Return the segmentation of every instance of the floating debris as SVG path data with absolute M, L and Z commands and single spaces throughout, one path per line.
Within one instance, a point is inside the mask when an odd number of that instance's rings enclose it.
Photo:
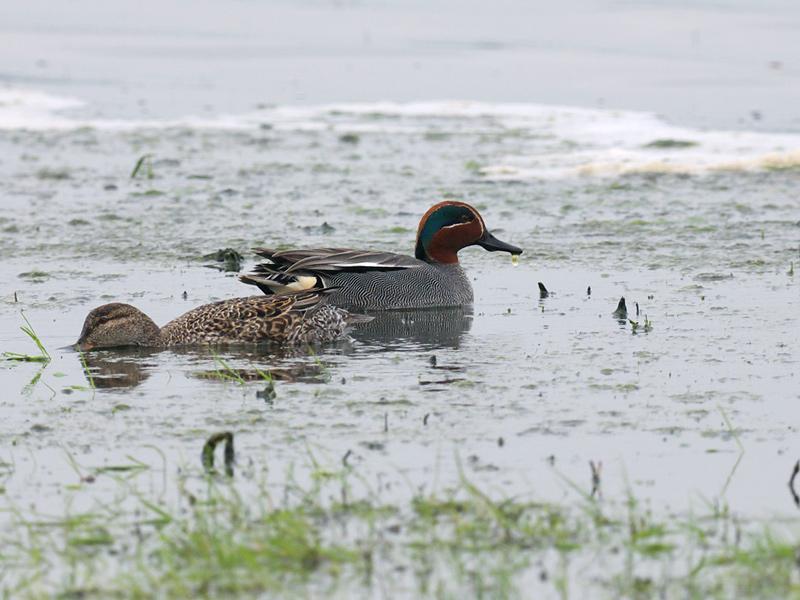
M 627 320 L 628 313 L 625 298 L 621 297 L 618 303 L 616 310 L 612 314 L 616 319 L 623 320 Z
M 303 226 L 302 229 L 305 233 L 315 233 L 327 235 L 332 233 L 336 231 L 335 227 L 331 226 L 326 220 L 321 225 L 317 226 Z
M 33 270 L 27 272 L 19 273 L 17 278 L 26 279 L 31 281 L 37 283 L 49 278 L 50 274 L 46 272 L 37 270 Z
M 540 299 L 543 299 L 549 297 L 550 293 L 542 282 L 538 282 L 539 293 L 540 295 Z
M 727 274 L 708 272 L 704 272 L 696 275 L 694 279 L 697 281 L 705 282 L 709 282 L 722 281 L 734 278 L 732 273 Z
M 230 248 L 224 248 L 203 256 L 202 258 L 208 260 L 213 260 L 220 264 L 205 265 L 211 268 L 215 268 L 221 271 L 232 272 L 240 272 L 244 258 L 237 250 Z
M 37 171 L 36 176 L 38 179 L 45 180 L 66 180 L 71 178 L 70 172 L 66 169 L 58 169 L 44 168 Z
M 272 404 L 275 399 L 277 395 L 273 379 L 269 379 L 264 389 L 256 392 L 256 397 L 264 400 L 268 404 Z
M 591 291 L 591 286 L 588 286 L 587 289 L 587 296 L 591 296 L 592 290 Z
M 459 382 L 465 381 L 465 378 L 447 378 L 439 380 L 419 380 L 419 386 L 438 385 L 447 385 Z
M 663 139 L 656 139 L 644 145 L 644 148 L 657 149 L 677 149 L 694 147 L 698 145 L 696 141 L 667 138 Z
M 342 143 L 353 144 L 358 144 L 361 138 L 356 134 L 352 133 L 348 133 L 340 136 L 338 141 Z

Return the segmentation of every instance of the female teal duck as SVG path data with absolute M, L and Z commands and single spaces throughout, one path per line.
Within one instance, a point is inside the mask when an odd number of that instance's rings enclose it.
M 184 345 L 199 345 L 245 343 L 301 344 L 330 342 L 345 336 L 348 326 L 371 319 L 362 315 L 353 315 L 324 301 L 334 290 L 313 289 L 279 296 L 256 296 L 230 299 L 197 307 L 160 328 L 145 314 L 131 305 L 120 303 L 106 304 L 92 310 L 86 318 L 75 348 L 82 351 L 125 346 L 164 347 Z
M 457 252 L 467 246 L 478 245 L 489 251 L 503 251 L 515 255 L 522 254 L 522 249 L 498 240 L 488 231 L 482 218 L 476 209 L 464 202 L 444 201 L 432 206 L 421 219 L 418 229 L 414 257 L 385 252 L 330 248 L 290 250 L 256 249 L 255 253 L 271 261 L 256 266 L 253 273 L 240 277 L 243 282 L 258 286 L 266 295 L 281 294 L 314 287 L 335 288 L 329 302 L 341 307 L 360 309 L 401 309 L 471 305 L 473 298 L 472 287 L 458 260 Z

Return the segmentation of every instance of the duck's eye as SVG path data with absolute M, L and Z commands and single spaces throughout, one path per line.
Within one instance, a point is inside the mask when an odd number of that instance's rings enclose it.
M 473 220 L 472 216 L 467 214 L 464 214 L 459 217 L 459 222 L 463 223 L 467 223 Z

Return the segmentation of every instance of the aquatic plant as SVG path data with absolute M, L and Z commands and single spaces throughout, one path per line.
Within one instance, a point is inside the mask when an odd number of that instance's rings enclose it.
M 20 313 L 26 324 L 27 325 L 19 327 L 35 344 L 39 351 L 39 355 L 32 355 L 13 352 L 3 352 L 3 356 L 6 360 L 28 362 L 34 362 L 49 363 L 51 360 L 51 356 L 34 330 L 32 325 L 24 313 Z
M 641 326 L 644 333 L 649 333 L 652 329 L 652 322 L 648 319 L 647 315 L 644 315 L 644 322 Z M 635 334 L 639 331 L 640 323 L 634 320 L 628 319 L 632 329 L 632 333 Z
M 249 478 L 240 483 L 234 475 L 233 432 L 219 432 L 209 437 L 202 450 L 202 472 L 190 467 L 169 496 L 141 491 L 137 481 L 151 479 L 154 466 L 129 456 L 130 463 L 88 469 L 68 455 L 79 482 L 65 490 L 70 497 L 63 516 L 45 516 L 17 507 L 8 512 L 15 527 L 0 531 L 0 561 L 6 568 L 0 571 L 0 595 L 19 597 L 190 597 L 317 596 L 323 591 L 338 597 L 365 596 L 382 589 L 405 590 L 414 597 L 489 597 L 512 598 L 575 595 L 598 597 L 662 597 L 743 598 L 786 597 L 800 593 L 794 572 L 797 537 L 775 524 L 742 521 L 729 509 L 712 503 L 702 512 L 657 516 L 631 492 L 621 498 L 603 498 L 566 479 L 574 494 L 559 503 L 491 494 L 460 471 L 457 485 L 434 492 L 416 491 L 408 501 L 384 502 L 376 488 L 344 458 L 340 467 L 325 465 L 310 453 L 306 464 L 289 467 L 280 485 L 258 480 L 248 494 Z M 114 495 L 113 500 L 78 508 L 102 478 Z M 214 449 L 224 443 L 226 477 L 214 477 Z M 599 467 L 593 469 L 592 487 L 599 487 Z
M 152 162 L 152 154 L 143 154 L 136 162 L 130 176 L 131 179 L 135 179 L 140 172 L 144 172 L 147 179 L 153 179 L 154 177 Z
M 214 434 L 208 438 L 202 449 L 202 463 L 206 473 L 212 474 L 216 473 L 214 466 L 214 452 L 217 445 L 224 442 L 224 457 L 225 471 L 227 476 L 232 477 L 234 472 L 233 467 L 235 458 L 234 443 L 234 437 L 232 432 L 227 431 Z

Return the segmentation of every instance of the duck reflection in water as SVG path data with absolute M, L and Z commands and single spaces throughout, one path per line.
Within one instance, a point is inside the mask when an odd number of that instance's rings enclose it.
M 455 307 L 367 312 L 375 319 L 350 332 L 350 336 L 357 341 L 372 346 L 380 346 L 398 350 L 405 346 L 415 350 L 421 346 L 425 348 L 458 348 L 464 335 L 469 331 L 472 325 L 473 315 L 472 307 L 468 305 Z
M 84 373 L 89 384 L 98 389 L 130 388 L 138 385 L 148 379 L 150 375 L 150 369 L 155 366 L 155 362 L 148 362 L 146 359 L 155 355 L 154 351 L 136 348 L 120 348 L 113 352 L 91 353 L 83 353 L 83 360 L 85 367 Z
M 224 359 L 205 349 L 176 348 L 168 351 L 131 348 L 122 348 L 106 351 L 97 351 L 83 354 L 87 383 L 99 389 L 133 388 L 150 378 L 151 371 L 164 363 L 163 354 L 171 354 L 182 363 L 196 364 L 205 367 L 213 365 L 213 369 L 188 370 L 191 376 L 206 380 L 247 382 L 263 381 L 265 377 L 286 382 L 321 383 L 327 381 L 329 365 L 318 358 L 311 350 L 300 347 L 281 349 L 262 347 L 238 348 L 233 346 L 222 348 Z M 235 368 L 228 365 L 245 360 L 252 368 Z M 342 341 L 334 346 L 348 352 L 349 345 Z M 162 357 L 155 360 L 146 360 L 160 353 Z

